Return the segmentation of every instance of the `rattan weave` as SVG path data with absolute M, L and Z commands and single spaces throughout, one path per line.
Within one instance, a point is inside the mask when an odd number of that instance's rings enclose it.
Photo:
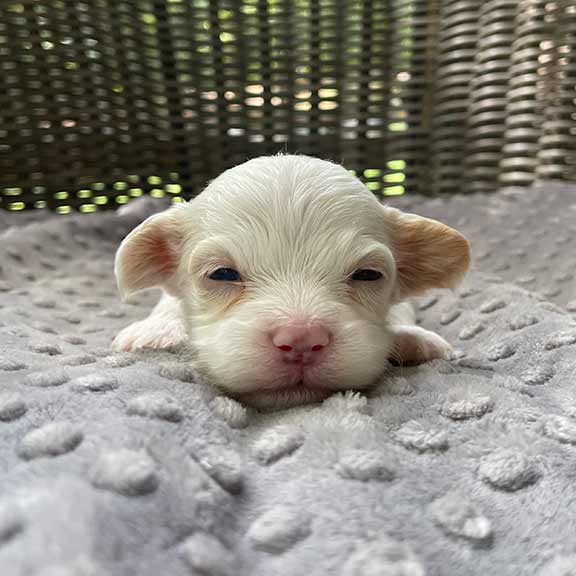
M 190 198 L 223 169 L 254 156 L 284 151 L 312 154 L 341 161 L 363 178 L 371 190 L 381 194 L 491 191 L 501 185 L 526 184 L 538 179 L 576 179 L 576 0 L 222 0 L 8 0 L 0 3 L 0 207 L 14 210 L 49 207 L 65 213 L 73 208 L 88 212 L 118 205 L 144 193 Z

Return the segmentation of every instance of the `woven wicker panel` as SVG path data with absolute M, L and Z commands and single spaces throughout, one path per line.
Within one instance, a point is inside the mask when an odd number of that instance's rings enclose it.
M 385 152 L 388 132 L 407 129 L 401 121 L 388 118 L 391 83 L 389 60 L 390 4 L 384 1 L 240 0 L 85 0 L 49 0 L 8 3 L 2 6 L 0 67 L 8 90 L 0 92 L 1 116 L 6 128 L 0 133 L 2 205 L 13 209 L 50 206 L 66 213 L 69 205 L 89 212 L 146 193 L 191 196 L 219 172 L 250 157 L 284 151 L 314 154 L 344 162 L 377 192 L 388 186 L 391 193 L 403 193 L 405 161 L 397 162 Z M 400 77 L 410 72 L 399 59 L 393 71 Z
M 172 196 L 175 202 L 193 195 L 224 169 L 255 156 L 285 151 L 311 154 L 345 163 L 377 194 L 463 192 L 495 189 L 499 184 L 524 184 L 538 178 L 575 178 L 575 0 L 223 0 L 6 0 L 0 4 L 0 208 L 16 209 L 49 207 L 63 213 L 75 208 L 87 212 L 122 204 L 139 195 Z
M 543 52 L 541 56 L 543 81 L 541 86 L 542 120 L 542 129 L 539 141 L 537 175 L 543 178 L 576 178 L 576 2 L 565 0 L 546 4 L 547 39 L 542 43 Z
M 513 39 L 515 18 L 518 0 L 489 0 L 480 5 L 477 48 L 475 57 L 474 70 L 470 85 L 470 98 L 468 122 L 466 156 L 466 172 L 470 178 L 470 190 L 480 192 L 494 190 L 497 186 L 506 129 L 507 105 L 507 92 L 509 91 L 511 47 Z
M 174 145 L 167 95 L 169 89 L 153 18 L 154 2 L 140 1 L 136 12 L 132 1 L 91 0 L 86 2 L 51 0 L 44 2 L 3 3 L 0 21 L 1 47 L 0 68 L 5 89 L 0 91 L 0 102 L 3 128 L 0 179 L 5 194 L 17 197 L 16 208 L 23 203 L 39 207 L 86 203 L 96 206 L 108 204 L 108 193 L 124 196 L 129 187 L 137 194 L 150 185 L 145 178 L 161 173 L 170 178 L 168 167 L 173 170 Z
M 470 87 L 474 76 L 474 64 L 478 39 L 478 26 L 479 10 L 481 3 L 475 0 L 446 0 L 442 2 L 440 17 L 440 29 L 438 42 L 437 71 L 434 83 L 434 93 L 432 143 L 432 156 L 431 181 L 432 191 L 438 193 L 450 193 L 462 191 L 464 180 L 468 117 L 471 101 Z
M 429 138 L 431 127 L 432 93 L 430 89 L 436 54 L 434 47 L 437 43 L 439 2 L 427 0 L 414 1 L 406 0 L 400 0 L 391 3 L 389 16 L 390 24 L 389 41 L 390 47 L 389 72 L 389 92 L 386 102 L 388 106 L 388 126 L 395 128 L 387 133 L 387 150 L 390 160 L 389 167 L 399 166 L 403 173 L 395 172 L 385 174 L 385 192 L 398 190 L 401 183 L 407 190 L 430 194 L 429 175 Z
M 507 94 L 505 142 L 502 151 L 499 180 L 503 185 L 512 184 L 529 184 L 535 180 L 538 161 L 539 142 L 542 120 L 542 107 L 539 95 L 545 87 L 542 77 L 539 73 L 543 65 L 539 62 L 541 54 L 541 45 L 546 39 L 545 28 L 546 0 L 523 0 L 517 3 L 514 34 L 510 59 L 509 88 Z

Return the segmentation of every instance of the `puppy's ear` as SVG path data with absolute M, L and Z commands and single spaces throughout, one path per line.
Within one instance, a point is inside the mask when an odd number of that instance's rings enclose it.
M 392 249 L 396 262 L 401 297 L 415 296 L 431 288 L 453 288 L 462 280 L 470 265 L 470 246 L 466 238 L 459 232 L 437 221 L 406 213 L 394 208 L 384 207 L 386 223 L 392 244 Z
M 182 237 L 178 207 L 174 207 L 150 217 L 133 230 L 122 242 L 116 254 L 115 261 L 115 272 L 118 289 L 123 300 L 140 291 L 155 287 L 162 287 L 174 295 L 176 288 L 176 272 L 179 262 Z

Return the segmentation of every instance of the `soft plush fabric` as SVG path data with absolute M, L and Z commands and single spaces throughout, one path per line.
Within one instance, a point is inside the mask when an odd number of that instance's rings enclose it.
M 390 369 L 388 377 L 369 397 L 353 393 L 334 396 L 322 404 L 262 415 L 218 395 L 198 378 L 177 352 L 111 353 L 108 343 L 121 327 L 145 315 L 157 295 L 149 294 L 123 305 L 117 299 L 112 272 L 112 257 L 119 240 L 141 219 L 143 206 L 117 214 L 46 218 L 41 221 L 2 215 L 0 241 L 0 574 L 8 576 L 181 576 L 303 576 L 450 576 L 454 575 L 559 576 L 576 572 L 576 280 L 576 189 L 552 184 L 527 190 L 507 190 L 493 196 L 465 196 L 441 200 L 399 199 L 394 204 L 456 225 L 472 239 L 477 263 L 465 284 L 457 293 L 437 292 L 419 301 L 420 322 L 450 340 L 459 350 L 457 358 L 408 369 Z

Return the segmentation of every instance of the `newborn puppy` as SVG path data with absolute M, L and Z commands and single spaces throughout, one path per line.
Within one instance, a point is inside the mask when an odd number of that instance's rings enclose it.
M 122 330 L 113 343 L 116 350 L 132 350 L 145 347 L 160 348 L 188 342 L 195 352 L 195 365 L 214 386 L 246 403 L 262 407 L 282 407 L 323 399 L 336 391 L 365 389 L 380 381 L 390 356 L 407 364 L 448 357 L 452 348 L 440 336 L 414 325 L 413 310 L 406 300 L 431 288 L 455 286 L 466 273 L 470 259 L 468 242 L 460 233 L 440 223 L 383 206 L 365 186 L 340 165 L 310 157 L 283 155 L 256 158 L 222 173 L 193 201 L 175 206 L 146 220 L 126 237 L 116 254 L 115 271 L 122 298 L 151 287 L 161 287 L 165 293 L 149 317 Z

